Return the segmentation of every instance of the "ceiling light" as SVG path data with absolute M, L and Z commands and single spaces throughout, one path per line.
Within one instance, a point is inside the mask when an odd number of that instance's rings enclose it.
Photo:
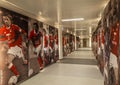
M 42 13 L 43 12 L 39 11 L 39 15 L 42 15 Z
M 69 30 L 67 28 L 67 33 L 69 33 Z
M 72 19 L 62 19 L 62 22 L 71 21 L 80 21 L 85 19 L 83 18 L 74 18 Z

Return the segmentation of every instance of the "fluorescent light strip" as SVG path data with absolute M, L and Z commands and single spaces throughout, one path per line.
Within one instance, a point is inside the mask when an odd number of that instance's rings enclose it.
M 75 18 L 73 19 L 62 19 L 62 22 L 69 21 L 80 21 L 85 19 L 83 18 Z

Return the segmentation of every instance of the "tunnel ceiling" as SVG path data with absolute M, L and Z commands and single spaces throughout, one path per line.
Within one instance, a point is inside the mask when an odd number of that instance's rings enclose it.
M 26 11 L 27 11 L 32 14 L 36 15 L 40 15 L 40 16 L 45 18 L 47 23 L 51 24 L 52 25 L 56 25 L 54 24 L 58 22 L 58 18 L 61 19 L 69 19 L 80 18 L 84 18 L 84 20 L 82 21 L 76 21 L 76 29 L 86 29 L 86 33 L 82 33 L 84 34 L 88 33 L 89 27 L 93 28 L 93 30 L 96 26 L 99 20 L 101 15 L 102 15 L 103 9 L 104 9 L 106 5 L 109 0 L 3 0 L 9 2 Z M 75 21 L 71 21 L 73 22 L 61 22 L 62 25 L 64 29 L 68 29 L 70 28 L 71 31 L 74 31 L 75 25 Z M 81 30 L 77 30 L 77 34 L 79 35 Z M 74 29 L 71 30 L 71 28 L 72 28 Z

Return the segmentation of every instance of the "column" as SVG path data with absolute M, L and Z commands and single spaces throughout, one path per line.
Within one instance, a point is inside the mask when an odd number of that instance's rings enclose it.
M 83 45 L 83 38 L 82 31 L 80 31 L 80 36 L 82 36 L 80 39 L 80 46 L 82 49 Z
M 92 44 L 91 41 L 92 43 L 91 39 L 92 29 L 93 28 L 89 27 L 89 46 L 91 49 Z
M 62 59 L 63 57 L 63 51 L 62 38 L 62 31 L 61 18 L 61 0 L 57 0 L 57 19 L 59 20 L 57 20 L 58 34 L 59 44 L 58 42 L 59 46 L 59 59 Z
M 74 27 L 74 31 L 75 35 L 74 33 L 75 39 L 75 50 L 77 50 L 77 46 L 76 35 L 76 22 L 75 20 Z

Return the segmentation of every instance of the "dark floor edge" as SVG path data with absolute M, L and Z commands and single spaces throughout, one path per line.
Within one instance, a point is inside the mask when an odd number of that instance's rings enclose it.
M 97 65 L 97 61 L 94 59 L 77 59 L 67 58 L 63 58 L 65 59 L 61 59 L 60 62 L 61 63 L 76 64 L 89 65 Z

